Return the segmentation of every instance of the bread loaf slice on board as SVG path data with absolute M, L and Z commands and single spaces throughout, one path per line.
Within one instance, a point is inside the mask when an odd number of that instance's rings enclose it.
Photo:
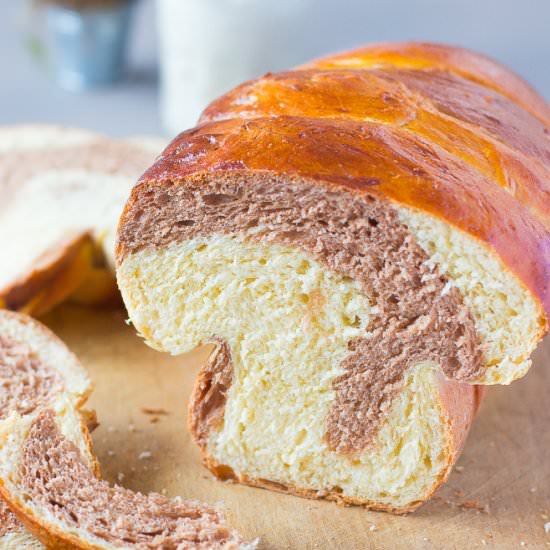
M 237 532 L 226 527 L 221 511 L 203 504 L 172 499 L 154 494 L 145 496 L 119 487 L 112 487 L 98 478 L 98 464 L 92 451 L 89 433 L 86 424 L 91 415 L 81 409 L 91 389 L 87 375 L 76 359 L 59 340 L 39 323 L 19 314 L 0 310 L 0 371 L 6 390 L 0 394 L 0 494 L 14 512 L 15 517 L 1 500 L 0 505 L 1 529 L 0 546 L 9 550 L 34 550 L 42 547 L 17 520 L 16 516 L 47 548 L 103 549 L 126 548 L 255 549 L 256 543 L 245 543 Z
M 117 220 L 134 182 L 161 149 L 160 140 L 132 139 L 118 142 L 86 131 L 51 126 L 25 126 L 0 127 L 0 235 L 4 243 L 0 273 L 0 306 L 39 316 L 70 296 L 77 301 L 94 304 L 116 299 L 118 295 L 114 281 L 114 237 Z
M 42 325 L 21 314 L 0 310 L 0 376 L 2 383 L 0 390 L 0 422 L 7 422 L 11 414 L 18 413 L 25 419 L 42 407 L 51 405 L 63 397 L 71 401 L 73 407 L 80 408 L 86 400 L 92 388 L 88 375 L 73 354 L 69 352 L 63 343 Z M 7 550 L 37 550 L 43 548 L 42 544 L 29 533 L 10 510 L 4 501 L 0 499 L 0 548 Z M 75 435 L 75 441 L 81 450 L 82 455 L 89 465 L 92 472 L 98 472 L 99 468 L 92 451 L 90 438 L 86 427 L 81 425 L 81 419 L 71 416 L 71 424 L 67 424 Z M 3 435 L 9 438 L 10 434 L 4 432 Z M 86 413 L 82 418 L 86 421 Z
M 219 476 L 306 496 L 326 498 L 402 512 L 411 510 L 427 499 L 450 472 L 474 416 L 479 399 L 477 384 L 508 384 L 528 371 L 531 353 L 546 331 L 550 306 L 550 137 L 548 107 L 519 77 L 489 59 L 461 49 L 425 44 L 388 44 L 320 60 L 293 71 L 266 76 L 232 90 L 207 108 L 198 127 L 179 134 L 133 189 L 118 227 L 117 278 L 132 322 L 152 347 L 178 355 L 208 341 L 216 346 L 209 363 L 200 374 L 190 406 L 190 426 L 208 467 Z

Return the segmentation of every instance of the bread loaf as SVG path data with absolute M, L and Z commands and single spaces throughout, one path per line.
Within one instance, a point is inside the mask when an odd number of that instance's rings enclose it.
M 426 44 L 385 44 L 321 60 L 287 73 L 268 75 L 234 89 L 205 109 L 200 125 L 177 136 L 133 190 L 118 227 L 117 277 L 131 320 L 152 348 L 178 355 L 206 342 L 215 346 L 208 365 L 200 373 L 190 407 L 190 426 L 208 467 L 219 476 L 304 496 L 319 497 L 400 512 L 410 511 L 426 500 L 447 476 L 461 448 L 480 401 L 479 385 L 509 383 L 528 372 L 531 353 L 547 330 L 549 308 L 550 234 L 550 109 L 528 85 L 505 68 L 480 55 L 460 49 Z
M 114 237 L 117 220 L 132 185 L 162 147 L 154 142 L 141 140 L 114 141 L 86 131 L 46 126 L 16 126 L 0 128 L 0 235 L 4 243 L 0 273 L 0 306 L 39 315 L 70 296 L 79 302 L 96 303 L 116 299 L 118 295 L 114 281 Z
M 88 377 L 76 359 L 58 339 L 45 328 L 28 317 L 0 310 L 0 371 L 4 386 L 0 399 L 0 494 L 14 514 L 0 500 L 0 547 L 9 550 L 36 550 L 43 548 L 38 539 L 48 548 L 80 549 L 151 548 L 222 549 L 253 549 L 257 545 L 246 543 L 237 532 L 226 527 L 221 511 L 203 504 L 168 498 L 157 494 L 143 495 L 117 486 L 112 487 L 98 478 L 98 464 L 91 448 L 91 441 L 86 425 L 92 416 L 81 409 L 91 389 Z M 17 520 L 16 516 L 37 538 L 33 538 Z

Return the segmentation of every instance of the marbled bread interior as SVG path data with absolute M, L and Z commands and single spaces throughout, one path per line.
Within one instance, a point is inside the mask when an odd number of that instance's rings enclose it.
M 507 384 L 527 373 L 532 352 L 547 330 L 550 307 L 549 108 L 518 76 L 483 56 L 456 48 L 425 44 L 385 44 L 316 61 L 301 68 L 247 82 L 210 104 L 197 127 L 178 135 L 134 188 L 119 224 L 116 275 L 132 322 L 151 346 L 177 355 L 205 342 L 216 345 L 209 364 L 201 371 L 190 406 L 191 428 L 208 467 L 221 477 L 306 496 L 321 497 L 397 511 L 410 511 L 428 498 L 447 475 L 461 447 L 480 400 L 476 384 Z

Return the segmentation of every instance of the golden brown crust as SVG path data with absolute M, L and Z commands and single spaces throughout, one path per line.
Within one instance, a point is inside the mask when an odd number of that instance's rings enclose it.
M 478 410 L 485 388 L 449 380 L 438 374 L 439 395 L 442 419 L 447 425 L 448 443 L 444 451 L 445 455 L 446 466 L 441 472 L 437 480 L 427 494 L 403 507 L 398 507 L 346 496 L 337 491 L 318 491 L 300 488 L 262 479 L 256 479 L 249 477 L 246 473 L 238 474 L 229 466 L 217 463 L 208 453 L 206 442 L 199 445 L 201 455 L 203 463 L 218 479 L 226 481 L 234 481 L 255 487 L 262 488 L 310 499 L 322 499 L 332 501 L 342 505 L 362 506 L 369 510 L 390 512 L 398 514 L 406 514 L 412 512 L 429 500 L 447 479 L 461 451 L 467 434 Z M 192 433 L 196 440 L 197 434 Z
M 402 67 L 417 70 L 426 70 L 437 69 L 450 72 L 479 83 L 508 97 L 549 125 L 550 125 L 550 108 L 541 96 L 525 81 L 506 67 L 488 57 L 468 49 L 433 43 L 411 42 L 375 44 L 364 48 L 343 53 L 314 61 L 303 66 L 305 68 L 311 67 L 320 69 L 350 67 L 365 68 L 376 66 Z
M 439 146 L 451 155 L 469 164 L 487 178 L 495 181 L 537 212 L 542 222 L 550 223 L 550 203 L 548 199 L 550 172 L 550 139 L 544 139 L 546 125 L 509 99 L 474 82 L 441 70 L 423 71 L 399 68 L 377 68 L 368 69 L 291 71 L 267 76 L 235 88 L 211 104 L 204 112 L 201 121 L 206 122 L 232 118 L 249 119 L 270 116 L 294 116 L 325 119 L 368 121 L 395 127 Z M 516 179 L 524 183 L 517 188 Z
M 266 77 L 234 89 L 207 108 L 204 115 L 205 124 L 177 137 L 134 189 L 129 205 L 152 185 L 168 181 L 180 183 L 191 175 L 241 171 L 245 173 L 268 172 L 312 178 L 329 187 L 347 187 L 358 193 L 367 192 L 433 214 L 489 245 L 540 301 L 541 307 L 550 313 L 550 127 L 550 108 L 526 83 L 506 69 L 484 57 L 464 50 L 429 44 L 385 44 L 315 62 L 299 70 Z M 120 258 L 127 252 L 119 246 Z

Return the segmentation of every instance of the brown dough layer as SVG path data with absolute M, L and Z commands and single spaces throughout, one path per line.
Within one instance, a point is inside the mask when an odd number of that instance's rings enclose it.
M 134 177 L 145 169 L 150 164 L 153 154 L 131 144 L 104 139 L 53 150 L 35 150 L 13 151 L 0 155 L 0 214 L 4 208 L 9 207 L 10 199 L 17 191 L 23 185 L 30 179 L 47 171 L 64 170 L 93 171 Z
M 44 365 L 40 361 L 27 345 L 9 340 L 4 337 L 0 336 L 0 419 L 4 419 L 13 411 L 23 414 L 30 413 L 39 406 L 45 404 L 51 395 L 62 388 L 62 382 L 58 374 Z M 10 532 L 21 529 L 21 525 L 5 503 L 0 500 L 0 537 Z
M 114 545 L 129 546 L 141 549 L 158 549 L 173 550 L 184 547 L 207 549 L 222 548 L 226 549 L 237 548 L 243 541 L 237 534 L 224 526 L 222 514 L 214 509 L 200 504 L 167 498 L 157 494 L 143 495 L 117 486 L 111 487 L 104 481 L 98 480 L 82 459 L 78 448 L 61 434 L 55 422 L 53 410 L 45 410 L 39 414 L 33 423 L 23 449 L 20 472 L 22 488 L 34 502 L 46 507 L 55 517 L 69 525 L 82 529 Z
M 230 347 L 224 340 L 218 339 L 217 347 L 212 352 L 205 367 L 201 369 L 195 385 L 190 403 L 189 426 L 192 434 L 201 447 L 206 446 L 208 434 L 211 428 L 215 428 L 223 419 L 227 393 L 231 385 L 233 374 L 233 366 Z
M 371 319 L 365 336 L 348 343 L 350 352 L 344 362 L 345 373 L 335 380 L 336 399 L 326 421 L 326 438 L 330 448 L 340 453 L 358 452 L 373 443 L 382 419 L 388 412 L 392 399 L 402 388 L 405 370 L 422 361 L 435 361 L 446 376 L 457 381 L 468 381 L 478 376 L 483 367 L 480 347 L 473 320 L 458 291 L 448 287 L 446 278 L 426 266 L 427 257 L 389 203 L 374 196 L 356 194 L 299 178 L 281 178 L 267 174 L 243 177 L 237 171 L 223 177 L 202 175 L 186 179 L 184 184 L 165 182 L 162 186 L 152 184 L 131 203 L 119 235 L 119 260 L 147 246 L 165 247 L 171 243 L 215 233 L 240 236 L 265 243 L 275 242 L 299 248 L 333 271 L 357 280 L 377 312 Z M 201 442 L 213 421 L 208 420 L 195 430 Z M 193 415 L 201 419 L 201 404 L 195 399 L 191 406 Z
M 0 419 L 5 419 L 13 410 L 22 415 L 30 413 L 40 406 L 47 404 L 53 394 L 62 390 L 63 382 L 57 372 L 43 364 L 26 344 L 9 340 L 0 335 L 0 373 L 1 378 L 0 395 Z

